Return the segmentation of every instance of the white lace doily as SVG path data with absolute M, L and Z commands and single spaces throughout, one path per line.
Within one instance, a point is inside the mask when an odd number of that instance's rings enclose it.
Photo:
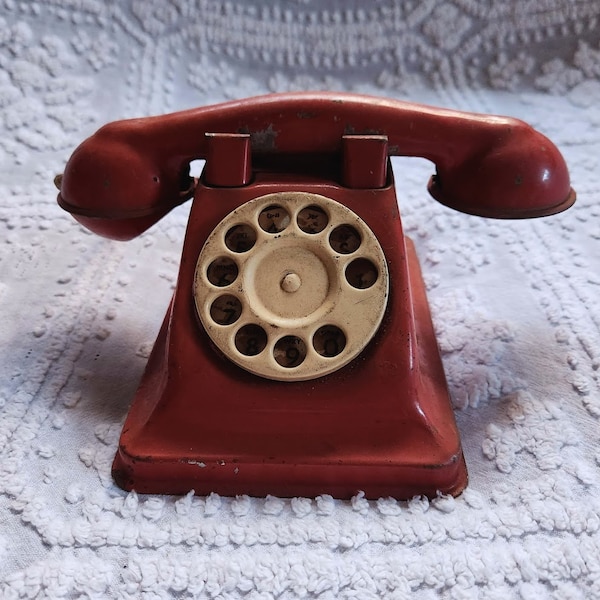
M 578 599 L 600 598 L 600 183 L 600 4 L 595 0 L 533 0 L 500 2 L 468 0 L 383 1 L 135 0 L 126 1 L 54 0 L 23 2 L 0 0 L 0 344 L 0 597 L 5 598 L 362 598 L 533 598 Z M 188 207 L 179 207 L 143 236 L 125 245 L 88 234 L 57 206 L 52 181 L 76 145 L 105 122 L 125 117 L 154 114 L 267 92 L 305 89 L 351 90 L 525 119 L 559 145 L 570 167 L 579 202 L 568 212 L 539 221 L 501 222 L 466 216 L 442 207 L 424 189 L 433 165 L 419 159 L 394 160 L 402 220 L 420 255 L 470 474 L 470 486 L 460 498 L 367 501 L 360 494 L 347 503 L 324 496 L 314 499 L 137 496 L 117 489 L 109 475 L 120 429 L 175 284 Z

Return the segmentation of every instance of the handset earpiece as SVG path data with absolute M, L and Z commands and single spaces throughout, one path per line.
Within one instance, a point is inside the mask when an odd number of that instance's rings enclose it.
M 188 176 L 189 163 L 184 162 L 180 165 L 173 165 L 171 161 L 160 156 L 153 143 L 135 135 L 134 121 L 123 121 L 106 125 L 80 145 L 74 152 L 59 182 L 58 204 L 83 225 L 97 234 L 117 240 L 127 240 L 137 236 L 154 224 L 175 206 L 193 196 L 193 180 Z

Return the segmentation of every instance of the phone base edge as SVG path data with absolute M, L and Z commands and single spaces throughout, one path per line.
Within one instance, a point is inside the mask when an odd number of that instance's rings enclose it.
M 415 467 L 384 467 L 351 465 L 326 467 L 311 465 L 295 465 L 296 474 L 295 481 L 282 484 L 286 477 L 286 469 L 280 465 L 250 464 L 238 468 L 237 463 L 206 466 L 178 464 L 169 461 L 148 463 L 142 462 L 120 449 L 113 462 L 112 475 L 119 488 L 143 494 L 185 495 L 191 491 L 196 495 L 206 496 L 212 493 L 232 497 L 243 495 L 254 497 L 265 497 L 269 495 L 282 498 L 299 497 L 313 498 L 324 495 L 329 495 L 336 499 L 347 500 L 360 493 L 370 500 L 389 497 L 399 500 L 407 500 L 417 496 L 424 496 L 431 499 L 442 495 L 459 496 L 467 485 L 466 464 L 462 453 L 451 457 L 446 464 Z M 205 478 L 199 479 L 194 472 L 201 468 L 208 471 Z M 387 471 L 379 481 L 371 481 L 376 471 Z M 418 483 L 426 472 L 427 484 Z M 364 472 L 367 467 L 372 473 L 367 477 Z M 236 469 L 244 472 L 243 476 L 236 475 Z M 161 474 L 156 476 L 160 468 Z

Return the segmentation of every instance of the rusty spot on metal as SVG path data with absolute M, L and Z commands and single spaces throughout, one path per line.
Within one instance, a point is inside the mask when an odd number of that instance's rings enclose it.
M 345 124 L 344 131 L 343 135 L 385 135 L 385 132 L 377 129 L 372 129 L 368 128 L 362 129 L 356 129 L 352 124 Z
M 276 150 L 276 140 L 278 132 L 274 129 L 272 123 L 266 128 L 259 131 L 250 131 L 251 143 L 252 150 L 257 151 L 271 151 Z

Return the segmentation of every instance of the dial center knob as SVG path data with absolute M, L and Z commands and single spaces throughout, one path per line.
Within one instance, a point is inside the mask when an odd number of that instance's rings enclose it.
M 282 290 L 288 293 L 293 293 L 297 291 L 300 287 L 302 282 L 299 276 L 295 272 L 290 272 L 285 275 L 282 279 L 280 285 Z

